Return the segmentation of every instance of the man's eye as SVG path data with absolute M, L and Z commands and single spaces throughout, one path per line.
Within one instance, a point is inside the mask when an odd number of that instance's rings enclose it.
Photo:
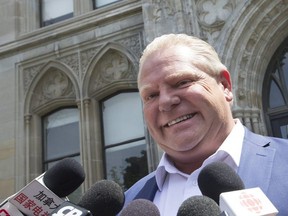
M 158 94 L 154 93 L 152 94 L 150 94 L 145 97 L 145 100 L 148 101 L 149 101 L 155 98 L 155 96 L 156 98 Z
M 189 84 L 193 81 L 189 80 L 181 80 L 181 81 L 177 83 L 177 87 L 185 87 L 189 85 L 191 85 Z

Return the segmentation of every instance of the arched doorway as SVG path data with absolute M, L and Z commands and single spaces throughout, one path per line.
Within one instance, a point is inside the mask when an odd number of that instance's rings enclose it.
M 279 47 L 272 58 L 270 62 L 266 72 L 265 77 L 263 84 L 263 103 L 264 113 L 269 136 L 279 137 L 288 139 L 288 37 Z

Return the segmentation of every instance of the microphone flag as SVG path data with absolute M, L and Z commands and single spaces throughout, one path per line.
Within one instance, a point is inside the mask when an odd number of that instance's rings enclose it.
M 229 192 L 225 192 L 220 194 L 220 210 L 227 212 L 229 216 L 244 216 L 242 215 L 249 216 L 277 216 L 278 211 L 272 203 L 258 186 L 254 188 L 246 189 L 233 191 Z
M 0 210 L 0 216 L 22 216 L 24 215 L 20 212 L 19 211 L 15 206 L 8 202 L 4 203 L 6 204 L 1 205 Z
M 51 191 L 45 186 L 44 185 L 43 181 L 43 177 L 44 173 L 42 175 L 32 181 L 18 192 L 7 201 L 14 205 L 17 209 L 27 215 L 37 215 L 46 216 L 59 206 L 64 202 L 64 200 L 60 198 Z

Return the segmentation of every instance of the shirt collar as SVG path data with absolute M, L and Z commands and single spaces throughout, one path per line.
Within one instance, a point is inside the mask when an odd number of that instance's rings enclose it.
M 202 166 L 197 170 L 198 174 L 202 168 L 208 164 L 217 161 L 223 161 L 230 165 L 236 172 L 239 166 L 242 146 L 244 138 L 245 131 L 243 126 L 239 119 L 235 119 L 235 125 L 229 135 L 215 153 L 209 157 L 204 161 Z M 176 173 L 180 175 L 184 176 L 188 178 L 190 176 L 182 172 L 177 169 L 169 159 L 165 152 L 162 157 L 156 170 L 156 180 L 158 187 L 161 192 L 165 179 L 168 173 L 171 174 Z

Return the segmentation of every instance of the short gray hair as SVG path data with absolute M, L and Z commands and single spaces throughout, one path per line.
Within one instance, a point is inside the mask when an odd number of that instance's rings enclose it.
M 138 79 L 138 82 L 142 68 L 142 66 L 146 58 L 157 51 L 169 48 L 175 46 L 185 46 L 191 49 L 197 58 L 193 59 L 193 64 L 200 68 L 209 74 L 213 76 L 217 76 L 222 70 L 227 70 L 226 66 L 222 64 L 217 53 L 213 47 L 205 41 L 193 36 L 191 36 L 184 34 L 166 34 L 156 38 L 149 44 L 147 46 L 143 52 L 142 56 L 140 59 Z

